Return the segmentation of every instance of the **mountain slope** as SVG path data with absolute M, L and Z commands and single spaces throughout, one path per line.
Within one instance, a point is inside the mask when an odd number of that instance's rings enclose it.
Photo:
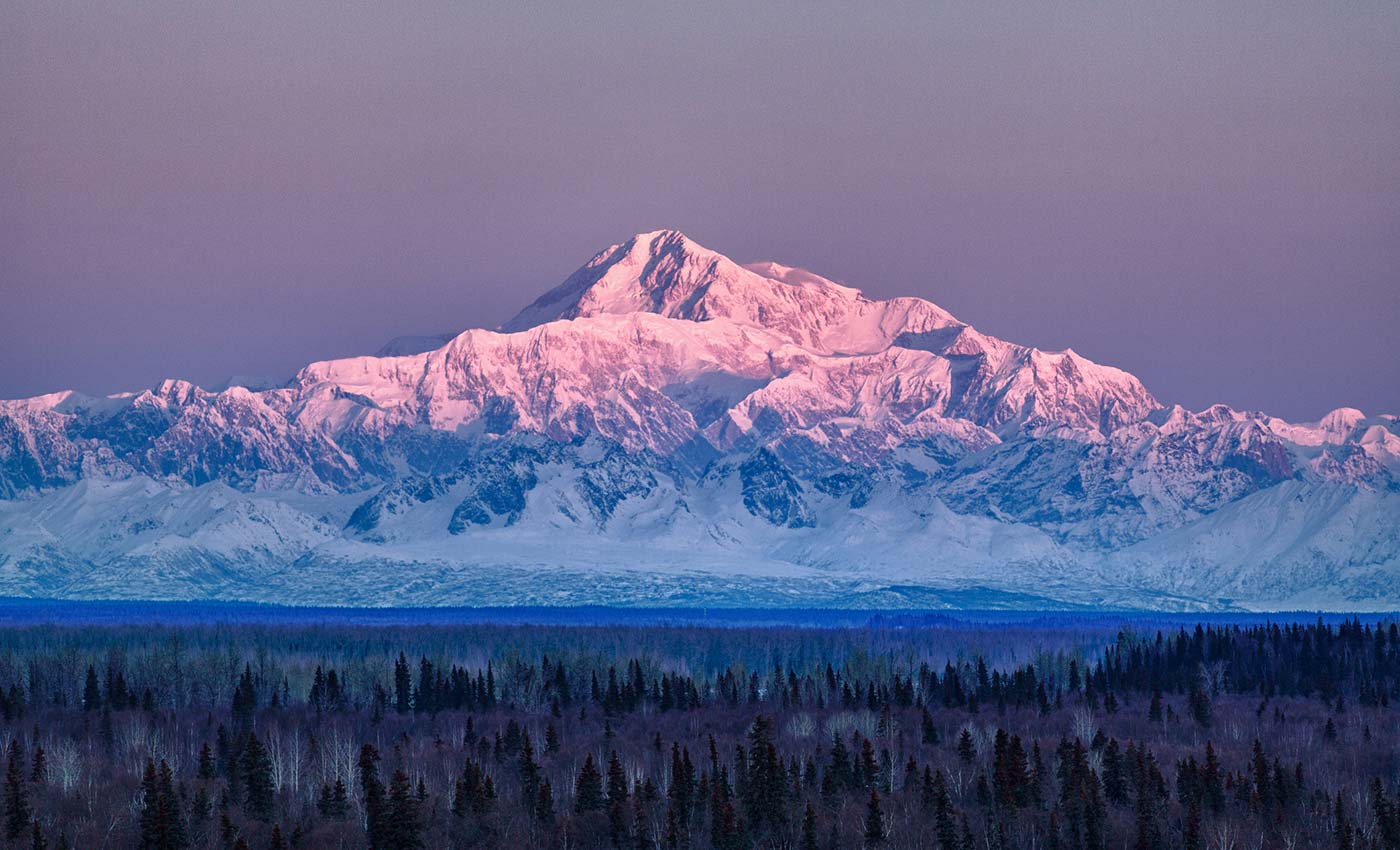
M 1392 607 L 1400 601 L 1400 426 L 1347 408 L 1301 425 L 1219 406 L 1198 412 L 1162 407 L 1134 376 L 1068 352 L 1046 352 L 986 336 L 924 299 L 871 300 L 851 288 L 776 262 L 739 265 L 673 231 L 653 231 L 606 249 L 499 329 L 394 341 L 377 355 L 310 363 L 287 384 L 259 391 L 235 385 L 214 393 L 181 381 L 97 400 L 66 392 L 0 404 L 0 593 L 361 603 L 769 601 L 773 604 L 1119 604 L 1152 607 L 1277 606 Z

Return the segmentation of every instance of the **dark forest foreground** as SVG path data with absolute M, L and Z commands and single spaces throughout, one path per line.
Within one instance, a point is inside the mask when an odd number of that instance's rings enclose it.
M 371 848 L 903 848 L 1400 848 L 1400 713 L 1400 635 L 1393 621 L 1162 628 L 1125 621 L 1122 626 L 819 629 L 626 626 L 33 626 L 0 630 L 0 740 L 5 752 L 1 839 L 11 848 Z

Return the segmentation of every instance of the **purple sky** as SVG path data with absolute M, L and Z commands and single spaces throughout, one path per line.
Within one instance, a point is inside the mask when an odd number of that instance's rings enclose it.
M 880 296 L 924 295 L 987 332 L 1020 342 L 1076 351 L 1137 373 L 1162 400 L 1198 407 L 1217 401 L 1307 420 L 1341 404 L 1400 413 L 1400 4 L 1392 0 L 1069 3 L 878 4 L 875 14 L 823 2 L 583 5 L 464 2 L 318 3 L 265 0 L 6 0 L 0 21 L 0 398 L 72 387 L 91 392 L 138 388 L 170 375 L 211 382 L 232 374 L 288 374 L 309 360 L 372 351 L 392 336 L 496 325 L 603 247 L 638 231 L 673 226 L 738 260 L 771 259 L 807 267 Z

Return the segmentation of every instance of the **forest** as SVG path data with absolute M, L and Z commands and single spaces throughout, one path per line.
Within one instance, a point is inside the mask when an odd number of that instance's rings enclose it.
M 212 850 L 507 848 L 894 850 L 1313 848 L 1400 850 L 1400 633 L 1394 618 L 1176 623 L 1118 620 L 961 624 L 876 617 L 864 626 L 795 626 L 256 623 L 12 624 L 0 628 L 0 847 L 21 849 Z

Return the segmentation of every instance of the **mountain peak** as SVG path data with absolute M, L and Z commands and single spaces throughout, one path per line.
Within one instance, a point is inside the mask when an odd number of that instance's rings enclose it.
M 558 286 L 546 293 L 501 327 L 502 332 L 515 332 L 552 321 L 609 313 L 650 312 L 666 315 L 713 276 L 738 268 L 731 260 L 696 243 L 677 230 L 667 229 L 641 233 L 599 252 Z
M 634 235 L 631 239 L 627 240 L 627 244 L 653 245 L 658 243 L 678 245 L 690 245 L 700 247 L 684 233 L 678 229 L 664 228 Z
M 643 312 L 695 322 L 725 320 L 775 333 L 793 343 L 820 353 L 868 354 L 887 348 L 900 332 L 922 332 L 959 323 L 949 313 L 922 299 L 897 299 L 887 302 L 872 301 L 856 290 L 801 269 L 769 261 L 743 266 L 672 229 L 641 233 L 600 252 L 559 286 L 547 292 L 500 329 L 512 333 L 550 322 L 611 314 Z
M 998 430 L 1017 430 L 1025 422 L 1042 420 L 1094 431 L 1141 419 L 1158 404 L 1134 376 L 1090 362 L 1071 351 L 1048 353 L 1010 344 L 975 332 L 935 304 L 917 297 L 872 300 L 857 290 L 804 270 L 770 261 L 741 265 L 671 229 L 638 234 L 597 254 L 588 263 L 501 328 L 513 333 L 557 321 L 646 313 L 689 322 L 723 322 L 763 332 L 819 357 L 864 357 L 904 349 L 924 350 L 939 356 L 964 355 L 953 409 L 974 421 L 994 424 Z M 977 408 L 984 401 L 998 412 Z

